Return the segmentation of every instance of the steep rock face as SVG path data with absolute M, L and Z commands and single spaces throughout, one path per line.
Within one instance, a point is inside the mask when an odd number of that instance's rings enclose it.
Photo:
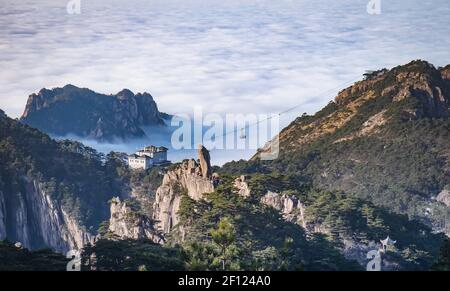
M 157 222 L 157 226 L 159 230 L 166 234 L 170 232 L 174 226 L 179 223 L 179 218 L 177 213 L 179 209 L 181 201 L 182 196 L 182 192 L 175 192 L 175 184 L 163 184 L 157 191 L 154 206 L 153 217 Z
M 66 140 L 58 142 L 37 130 L 5 116 L 0 117 L 0 138 L 1 142 L 0 153 L 0 236 L 14 242 L 18 241 L 25 247 L 31 249 L 44 248 L 51 248 L 59 252 L 65 252 L 71 249 L 79 249 L 86 244 L 95 242 L 95 232 L 102 221 L 110 217 L 108 202 L 112 197 L 111 193 L 122 193 L 124 181 L 120 175 L 113 171 L 110 163 L 114 164 L 111 159 L 103 163 L 101 156 L 94 150 L 84 146 L 80 143 Z
M 212 180 L 203 176 L 202 170 L 195 160 L 189 160 L 184 162 L 174 170 L 168 171 L 164 176 L 162 184 L 157 190 L 154 206 L 153 217 L 154 220 L 158 221 L 157 226 L 164 233 L 168 233 L 180 221 L 177 213 L 180 206 L 181 199 L 184 194 L 197 201 L 201 199 L 203 194 L 215 191 Z
M 277 193 L 269 191 L 261 198 L 261 203 L 268 206 L 272 207 L 280 212 L 285 220 L 296 223 L 302 226 L 306 230 L 308 230 L 308 226 L 304 216 L 305 208 L 303 203 L 296 197 L 292 195 L 282 194 Z
M 212 173 L 211 172 L 210 156 L 209 152 L 203 145 L 199 145 L 198 148 L 198 152 L 200 167 L 202 174 L 203 177 L 206 178 L 211 178 Z
M 24 123 L 48 133 L 60 136 L 64 136 L 69 134 L 96 139 L 100 141 L 112 140 L 116 138 L 123 139 L 131 137 L 141 137 L 145 135 L 142 126 L 160 126 L 165 124 L 163 119 L 167 116 L 159 111 L 155 102 L 150 94 L 146 93 L 136 95 L 129 90 L 125 89 L 114 95 L 99 94 L 88 89 L 76 87 L 72 85 L 67 85 L 62 88 L 55 88 L 51 90 L 43 89 L 36 94 L 30 95 L 24 112 L 20 120 Z
M 0 192 L 0 237 L 15 241 L 21 242 L 24 247 L 32 249 L 43 247 L 50 247 L 56 251 L 64 253 L 72 249 L 79 249 L 87 243 L 93 243 L 95 237 L 84 229 L 77 221 L 63 210 L 62 207 L 49 196 L 38 181 L 25 181 L 25 191 L 17 193 L 6 193 Z
M 112 199 L 111 204 L 111 217 L 109 223 L 109 231 L 114 234 L 123 239 L 141 239 L 146 238 L 158 243 L 163 243 L 164 241 L 162 236 L 154 227 L 154 222 L 147 216 L 137 212 L 129 205 L 125 202 L 123 202 L 117 197 Z
M 191 159 L 192 160 L 185 161 L 177 168 L 175 170 L 169 171 L 164 176 L 162 185 L 172 185 L 178 183 L 183 190 L 187 191 L 188 196 L 195 200 L 199 200 L 202 198 L 202 194 L 212 192 L 214 191 L 214 187 L 211 179 L 206 177 L 202 176 L 202 170 L 199 165 L 195 160 Z

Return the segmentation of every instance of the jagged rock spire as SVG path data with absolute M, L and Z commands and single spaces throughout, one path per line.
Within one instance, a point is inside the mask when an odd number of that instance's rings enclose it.
M 198 153 L 200 166 L 202 174 L 203 177 L 207 178 L 211 178 L 212 176 L 210 160 L 210 156 L 209 152 L 203 145 L 199 144 L 198 147 Z

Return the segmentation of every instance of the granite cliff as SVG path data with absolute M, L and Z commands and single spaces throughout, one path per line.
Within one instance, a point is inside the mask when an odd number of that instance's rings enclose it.
M 106 166 L 102 164 L 101 156 L 94 150 L 72 141 L 55 141 L 39 131 L 3 115 L 0 119 L 0 202 L 0 239 L 7 239 L 14 242 L 19 242 L 25 247 L 31 249 L 47 247 L 59 252 L 65 252 L 72 249 L 80 249 L 87 243 L 93 243 L 96 238 L 99 223 L 109 216 L 108 201 L 117 188 L 111 181 L 109 172 Z
M 163 233 L 167 234 L 178 224 L 179 220 L 178 212 L 183 195 L 187 195 L 192 199 L 196 201 L 202 199 L 204 193 L 209 193 L 214 191 L 214 183 L 212 179 L 207 176 L 202 176 L 206 173 L 208 173 L 212 170 L 209 168 L 201 167 L 195 160 L 191 159 L 183 162 L 174 169 L 168 171 L 164 176 L 162 184 L 157 190 L 154 204 L 153 217 L 157 222 L 157 226 Z M 208 165 L 209 159 L 207 164 L 205 161 L 204 165 Z
M 95 234 L 91 233 L 77 218 L 66 212 L 60 202 L 52 198 L 45 188 L 45 185 L 37 180 L 29 180 L 23 176 L 23 184 L 24 188 L 19 192 L 0 191 L 0 240 L 7 239 L 20 242 L 26 248 L 32 249 L 48 247 L 63 253 L 73 249 L 81 249 L 84 245 L 95 241 Z
M 109 232 L 110 232 L 121 239 L 133 239 L 137 240 L 146 238 L 156 243 L 164 243 L 164 238 L 161 233 L 156 230 L 154 226 L 154 221 L 147 215 L 136 210 L 126 201 L 121 201 L 119 197 L 116 197 L 111 200 L 111 208 L 110 206 L 111 217 L 109 221 Z

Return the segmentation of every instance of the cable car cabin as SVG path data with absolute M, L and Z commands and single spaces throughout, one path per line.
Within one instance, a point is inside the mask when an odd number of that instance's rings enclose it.
M 247 137 L 245 133 L 245 129 L 243 128 L 241 128 L 241 132 L 239 138 L 242 139 L 246 139 Z

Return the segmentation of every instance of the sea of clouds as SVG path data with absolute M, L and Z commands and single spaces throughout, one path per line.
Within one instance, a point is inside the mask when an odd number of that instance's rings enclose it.
M 126 0 L 81 0 L 81 14 L 68 14 L 66 7 L 69 0 L 0 0 L 0 106 L 10 117 L 19 117 L 24 109 L 28 95 L 44 87 L 48 88 L 70 84 L 89 88 L 101 93 L 115 93 L 126 87 L 135 92 L 151 92 L 162 111 L 170 113 L 191 113 L 194 106 L 202 106 L 205 112 L 230 113 L 277 113 L 300 103 L 297 109 L 282 118 L 281 125 L 285 126 L 296 116 L 304 112 L 313 113 L 330 101 L 339 90 L 360 78 L 364 71 L 403 64 L 418 58 L 425 59 L 438 66 L 450 64 L 450 2 L 446 0 L 381 0 L 381 15 L 369 15 L 366 9 L 368 0 L 276 0 Z

